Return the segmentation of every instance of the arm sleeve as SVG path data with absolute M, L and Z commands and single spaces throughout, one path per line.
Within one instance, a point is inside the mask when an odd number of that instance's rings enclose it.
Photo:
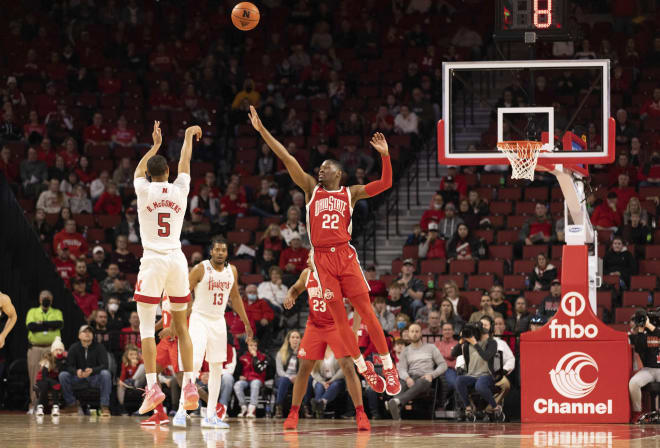
M 456 344 L 452 349 L 451 353 L 451 357 L 455 359 L 459 357 L 458 356 L 462 355 L 462 345 L 460 344 Z
M 497 351 L 497 343 L 491 339 L 486 346 L 485 352 L 478 343 L 473 346 L 480 356 L 486 361 L 490 361 L 495 355 Z
M 191 178 L 189 174 L 185 173 L 179 173 L 176 179 L 173 183 L 179 190 L 181 193 L 183 198 L 187 199 L 190 187 Z
M 392 185 L 392 167 L 391 163 L 390 156 L 382 156 L 382 171 L 381 178 L 377 181 L 371 182 L 365 186 L 365 192 L 371 197 L 375 196 L 389 189 Z
M 143 195 L 147 193 L 150 184 L 146 177 L 138 177 L 140 178 L 135 178 L 133 183 L 136 194 L 137 195 Z
M 281 359 L 278 353 L 276 356 L 276 368 L 277 376 L 280 377 L 284 377 L 286 376 L 286 372 L 284 371 Z
M 434 379 L 443 374 L 444 374 L 448 367 L 444 358 L 439 350 L 435 345 L 431 345 L 432 355 L 434 361 L 437 366 L 431 374 Z
M 511 373 L 515 367 L 515 357 L 508 344 L 506 342 L 501 345 L 503 354 L 503 368 L 507 374 Z

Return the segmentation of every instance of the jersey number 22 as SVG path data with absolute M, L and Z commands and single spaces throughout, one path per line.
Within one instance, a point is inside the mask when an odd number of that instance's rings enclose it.
M 338 227 L 339 215 L 335 214 L 325 214 L 324 216 L 323 214 L 322 227 L 324 229 L 338 229 Z

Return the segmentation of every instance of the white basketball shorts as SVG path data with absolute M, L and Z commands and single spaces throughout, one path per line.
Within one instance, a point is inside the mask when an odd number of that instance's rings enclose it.
M 172 303 L 188 303 L 191 298 L 189 287 L 188 265 L 187 260 L 182 251 L 180 249 L 171 251 L 168 254 L 146 250 L 140 262 L 140 267 L 135 288 L 134 299 L 139 302 L 155 304 L 159 304 L 163 292 L 167 293 Z
M 193 311 L 190 317 L 189 324 L 189 332 L 193 348 L 193 364 L 195 369 L 201 368 L 205 356 L 208 363 L 224 363 L 227 358 L 227 331 L 224 317 L 216 318 L 210 318 L 197 312 Z

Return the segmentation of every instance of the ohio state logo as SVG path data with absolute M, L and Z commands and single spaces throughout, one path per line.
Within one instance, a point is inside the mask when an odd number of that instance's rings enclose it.
M 306 356 L 306 352 L 305 352 L 304 348 L 300 348 L 297 355 L 299 357 L 304 357 Z
M 598 377 L 592 382 L 584 381 L 581 376 L 581 371 L 586 367 L 592 367 L 598 372 L 598 366 L 594 359 L 588 354 L 581 352 L 570 352 L 562 357 L 558 362 L 554 369 L 548 372 L 553 386 L 558 393 L 566 398 L 575 399 L 584 397 L 590 394 L 595 388 L 598 381 Z
M 333 299 L 334 298 L 334 294 L 333 293 L 330 289 L 326 288 L 325 292 L 323 296 L 323 297 L 325 301 L 329 301 Z

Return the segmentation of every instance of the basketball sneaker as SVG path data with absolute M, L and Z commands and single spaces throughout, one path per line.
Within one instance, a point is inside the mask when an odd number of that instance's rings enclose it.
M 356 410 L 356 420 L 357 426 L 359 431 L 370 431 L 371 427 L 369 420 L 364 410 L 362 409 L 358 409 L 360 410 Z
M 152 416 L 140 422 L 141 426 L 157 426 L 169 423 L 169 418 L 166 413 L 161 403 L 155 408 Z
M 183 406 L 185 410 L 196 410 L 198 407 L 199 397 L 198 393 L 197 388 L 193 382 L 189 382 L 183 387 L 184 402 Z
M 36 410 L 35 415 L 39 417 L 43 417 L 44 415 L 44 407 L 42 404 L 38 404 Z
M 283 424 L 283 428 L 286 430 L 292 430 L 297 428 L 299 417 L 299 413 L 294 411 L 290 411 L 286 419 Z
M 51 416 L 54 417 L 58 417 L 60 414 L 60 410 L 59 405 L 55 404 L 52 407 L 51 412 Z
M 388 395 L 393 396 L 398 395 L 401 391 L 401 387 L 398 372 L 395 366 L 390 369 L 383 369 L 383 373 L 385 377 L 386 385 L 386 391 Z
M 219 420 L 224 421 L 226 416 L 226 408 L 222 403 L 218 403 L 217 406 L 216 410 L 216 414 Z
M 155 408 L 165 400 L 165 394 L 161 390 L 158 384 L 154 383 L 151 388 L 145 389 L 144 400 L 141 406 L 137 412 L 141 415 L 147 413 Z
M 360 373 L 365 379 L 371 388 L 377 393 L 382 393 L 385 389 L 385 382 L 383 378 L 375 372 L 374 367 L 371 361 L 366 361 L 367 369 Z
M 216 415 L 211 418 L 205 417 L 201 422 L 201 427 L 205 428 L 224 429 L 229 429 L 229 425 L 226 423 L 221 421 Z
M 188 417 L 186 412 L 181 406 L 173 418 L 172 422 L 172 426 L 185 428 L 187 425 L 187 417 Z

